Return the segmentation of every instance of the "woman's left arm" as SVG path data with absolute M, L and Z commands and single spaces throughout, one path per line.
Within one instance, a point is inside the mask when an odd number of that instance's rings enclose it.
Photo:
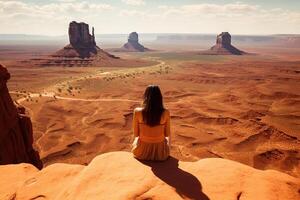
M 132 126 L 134 138 L 133 145 L 136 145 L 137 143 L 137 141 L 139 137 L 139 129 L 138 116 L 138 112 L 137 114 L 136 110 L 134 110 L 133 115 Z
M 167 118 L 165 126 L 165 136 L 167 140 L 169 147 L 171 144 L 171 137 L 170 122 L 170 114 L 168 110 Z

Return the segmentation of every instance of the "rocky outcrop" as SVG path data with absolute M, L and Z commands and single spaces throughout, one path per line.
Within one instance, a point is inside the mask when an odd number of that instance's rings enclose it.
M 66 46 L 62 49 L 56 52 L 53 56 L 55 57 L 76 58 L 88 58 L 93 56 L 97 54 L 100 49 L 96 44 L 95 40 L 94 29 L 93 27 L 92 32 L 92 34 L 90 34 L 89 29 L 89 25 L 83 22 L 79 23 L 73 21 L 69 24 L 69 28 L 68 31 L 70 44 Z
M 227 32 L 222 32 L 221 34 L 217 35 L 216 44 L 209 50 L 205 52 L 206 54 L 219 55 L 242 55 L 246 53 L 238 49 L 231 44 L 231 35 Z
M 196 162 L 182 162 L 172 157 L 164 162 L 142 162 L 134 159 L 131 153 L 125 152 L 113 152 L 100 155 L 93 159 L 88 166 L 57 163 L 49 166 L 39 171 L 32 166 L 27 164 L 0 166 L 0 199 L 58 199 L 71 200 L 75 199 L 79 200 L 84 199 L 126 200 L 131 199 L 166 199 L 177 200 L 184 199 L 207 200 L 233 199 L 248 200 L 260 199 L 269 200 L 285 199 L 292 200 L 299 200 L 300 196 L 300 180 L 286 174 L 276 171 L 271 170 L 263 171 L 229 160 L 217 158 L 209 158 L 200 160 Z
M 8 89 L 6 85 L 7 80 L 10 78 L 10 74 L 8 73 L 7 69 L 0 65 L 0 164 L 30 163 L 34 165 L 38 168 L 42 168 L 42 163 L 39 157 L 38 152 L 33 149 L 33 137 L 32 126 L 31 121 L 29 117 L 25 115 L 25 109 L 18 105 L 16 106 L 13 102 L 9 94 Z
M 96 44 L 94 30 L 94 26 L 92 29 L 92 34 L 90 34 L 89 29 L 89 25 L 82 22 L 78 23 L 74 21 L 70 22 L 68 31 L 70 44 L 69 44 L 62 49 L 58 51 L 51 56 L 59 58 L 52 60 L 48 60 L 51 61 L 43 65 L 57 65 L 62 64 L 71 66 L 79 62 L 73 59 L 79 58 L 87 60 L 86 62 L 79 61 L 80 65 L 86 65 L 92 64 L 93 58 L 96 57 L 100 59 L 113 58 L 118 58 L 106 52 L 99 48 Z
M 144 46 L 139 43 L 139 37 L 137 33 L 135 32 L 133 32 L 129 34 L 128 41 L 127 43 L 123 45 L 122 49 L 126 51 L 131 51 L 140 52 L 149 51 L 149 49 L 144 47 Z
M 114 65 L 115 62 L 119 64 L 119 57 L 114 56 L 109 53 L 98 47 L 96 43 L 95 38 L 94 28 L 92 28 L 92 35 L 89 30 L 89 25 L 83 22 L 79 23 L 73 21 L 70 22 L 68 31 L 70 43 L 50 56 L 46 56 L 44 57 L 31 59 L 31 61 L 34 65 L 42 67 L 47 66 L 78 67 L 94 66 L 93 67 Z
M 81 48 L 83 47 L 87 48 L 91 48 L 96 47 L 95 37 L 94 32 L 94 26 L 92 29 L 92 35 L 90 34 L 89 29 L 89 25 L 85 23 L 81 22 L 82 23 L 78 23 L 74 21 L 69 24 L 69 32 L 68 30 L 70 44 L 75 47 Z

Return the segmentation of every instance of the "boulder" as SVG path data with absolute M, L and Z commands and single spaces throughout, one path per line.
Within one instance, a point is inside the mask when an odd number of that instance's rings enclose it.
M 34 150 L 33 145 L 33 134 L 31 121 L 29 117 L 25 114 L 25 109 L 19 105 L 15 105 L 11 98 L 6 85 L 7 80 L 10 78 L 10 74 L 8 73 L 7 69 L 0 65 L 0 131 L 0 164 L 30 163 L 34 165 L 38 168 L 42 168 L 42 163 L 39 156 L 38 152 Z

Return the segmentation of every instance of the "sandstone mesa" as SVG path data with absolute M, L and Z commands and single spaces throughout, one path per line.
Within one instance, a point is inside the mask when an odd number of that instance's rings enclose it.
M 34 60 L 37 66 L 65 66 L 69 67 L 78 66 L 96 66 L 119 59 L 119 58 L 105 51 L 98 46 L 97 46 L 95 38 L 94 27 L 92 29 L 92 35 L 89 29 L 89 25 L 83 22 L 77 23 L 76 21 L 72 21 L 69 25 L 68 32 L 69 41 L 70 43 L 61 49 L 54 53 L 48 57 L 35 59 Z
M 207 51 L 202 52 L 201 54 L 210 55 L 243 55 L 247 53 L 245 52 L 240 50 L 235 47 L 231 44 L 231 35 L 227 32 L 222 32 L 221 34 L 217 35 L 216 44 Z
M 139 37 L 137 32 L 133 32 L 129 34 L 128 38 L 128 42 L 123 45 L 122 50 L 124 51 L 141 52 L 149 51 L 149 49 L 144 47 L 144 46 L 139 43 Z

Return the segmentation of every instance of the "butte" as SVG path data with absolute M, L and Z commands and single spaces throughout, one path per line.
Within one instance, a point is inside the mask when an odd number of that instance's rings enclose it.
M 92 34 L 90 34 L 89 25 L 83 22 L 79 23 L 72 21 L 69 25 L 68 33 L 69 37 L 69 41 L 70 43 L 63 48 L 46 58 L 34 59 L 36 61 L 36 65 L 41 66 L 64 66 L 68 67 L 77 66 L 96 66 L 107 63 L 110 63 L 120 58 L 110 54 L 102 49 L 96 44 L 94 30 L 94 26 L 92 29 Z
M 216 44 L 209 49 L 209 50 L 201 52 L 200 54 L 211 55 L 242 55 L 247 54 L 247 53 L 238 49 L 231 44 L 231 35 L 227 32 L 222 32 L 221 34 L 217 35 Z

